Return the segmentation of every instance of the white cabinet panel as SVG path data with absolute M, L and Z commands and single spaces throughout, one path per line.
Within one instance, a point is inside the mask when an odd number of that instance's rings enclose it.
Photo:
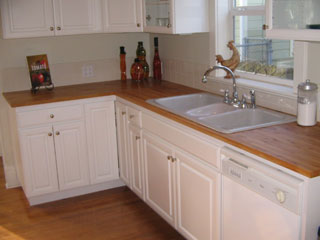
M 131 167 L 131 187 L 134 192 L 141 198 L 144 199 L 144 186 L 143 167 L 143 163 L 141 145 L 142 140 L 141 137 L 141 130 L 138 128 L 131 125 L 129 125 L 129 148 Z
M 21 151 L 21 155 L 23 168 L 24 182 L 26 183 L 24 187 L 27 197 L 49 193 L 53 192 L 58 191 L 58 186 L 57 169 L 55 157 L 54 142 L 53 131 L 51 125 L 43 127 L 28 129 L 23 129 L 19 130 L 19 134 Z
M 34 37 L 60 35 L 79 34 L 95 32 L 102 32 L 101 0 L 30 0 L 26 1 L 20 0 L 3 0 L 1 3 L 1 11 L 3 22 L 3 32 L 4 38 L 13 38 Z
M 174 206 L 175 202 L 174 195 L 174 181 L 173 170 L 174 164 L 168 160 L 172 154 L 170 147 L 158 138 L 148 133 L 143 133 L 143 144 L 145 164 L 146 188 L 146 202 L 156 211 L 167 221 L 173 226 L 175 226 L 175 221 Z
M 198 163 L 199 161 L 192 156 L 188 154 L 176 151 L 175 155 L 176 159 L 176 165 L 177 171 L 176 175 L 177 179 L 177 200 L 178 230 L 189 239 L 195 239 L 208 240 L 219 239 L 219 219 L 220 213 L 219 204 L 220 178 L 218 173 Z
M 104 0 L 103 3 L 104 3 L 103 7 L 104 15 L 104 27 L 107 32 L 142 32 L 142 5 L 141 0 Z
M 316 0 L 310 0 L 306 1 L 298 0 L 266 0 L 266 18 L 267 22 L 266 31 L 266 37 L 269 38 L 289 40 L 310 41 L 320 41 L 320 24 L 320 17 L 319 13 L 320 9 L 320 1 Z
M 117 145 L 116 138 L 115 113 L 114 108 L 114 102 L 113 101 L 109 102 L 100 102 L 87 104 L 85 105 L 86 117 L 87 131 L 87 135 L 89 150 L 89 157 L 90 175 L 91 183 L 99 183 L 109 181 L 114 179 L 118 179 L 119 175 L 118 170 Z
M 56 34 L 59 35 L 73 34 L 86 33 L 93 32 L 101 30 L 101 5 L 99 0 L 53 0 L 54 6 L 55 18 Z
M 85 127 L 83 122 L 71 122 L 73 123 L 62 124 L 58 124 L 54 126 L 54 132 L 57 164 L 60 190 L 64 190 L 87 185 L 89 184 L 89 177 L 88 170 L 89 168 L 87 158 L 87 150 L 86 142 Z
M 180 34 L 186 33 L 205 32 L 209 32 L 209 1 L 207 0 L 143 0 L 144 14 L 143 18 L 144 20 L 144 31 L 146 32 Z
M 36 37 L 43 36 L 50 36 L 54 35 L 54 21 L 52 0 L 30 0 L 26 1 L 22 0 L 1 0 L 1 10 L 3 29 L 3 38 L 9 38 L 30 37 L 32 36 Z
M 130 173 L 129 156 L 128 141 L 127 116 L 126 118 L 127 113 L 126 106 L 118 102 L 116 104 L 117 132 L 118 148 L 118 149 L 120 173 L 120 178 L 125 182 L 127 186 L 130 186 Z

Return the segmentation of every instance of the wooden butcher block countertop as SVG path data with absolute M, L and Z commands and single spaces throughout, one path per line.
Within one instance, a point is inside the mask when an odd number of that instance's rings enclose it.
M 137 83 L 130 81 L 112 81 L 77 85 L 58 87 L 51 91 L 42 90 L 34 96 L 29 91 L 9 92 L 3 94 L 11 107 L 18 107 L 62 101 L 73 100 L 85 98 L 112 95 L 116 95 L 187 126 L 237 147 L 306 176 L 310 178 L 320 176 L 320 123 L 313 127 L 300 127 L 295 123 L 291 123 L 274 126 L 230 134 L 219 133 L 201 125 L 179 116 L 146 103 L 145 100 L 152 98 L 156 98 L 201 92 L 202 91 L 165 81 L 157 82 L 151 79 L 147 82 Z

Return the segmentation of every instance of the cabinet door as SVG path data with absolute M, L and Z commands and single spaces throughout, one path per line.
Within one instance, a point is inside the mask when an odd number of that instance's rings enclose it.
M 119 157 L 120 177 L 126 184 L 128 186 L 130 186 L 130 168 L 129 161 L 128 144 L 127 115 L 126 106 L 118 102 L 116 104 L 117 127 L 118 152 Z
M 312 41 L 320 41 L 320 13 L 319 15 L 320 7 L 320 1 L 316 0 L 303 1 L 293 0 L 267 0 L 266 3 L 267 22 L 266 33 L 266 38 L 271 38 L 289 40 Z
M 104 25 L 105 31 L 110 32 L 142 32 L 142 5 L 141 0 L 104 0 L 103 10 L 104 12 Z
M 131 166 L 131 187 L 134 192 L 141 198 L 144 199 L 144 186 L 143 167 L 143 162 L 141 146 L 142 139 L 141 138 L 141 131 L 140 129 L 129 124 L 129 150 Z
M 219 209 L 220 189 L 220 175 L 216 172 L 208 167 L 198 162 L 201 160 L 196 160 L 195 157 L 177 150 L 175 154 L 176 164 L 177 194 L 177 206 L 178 230 L 188 239 L 195 239 L 208 240 L 219 239 L 219 219 L 220 213 Z
M 161 33 L 174 33 L 174 22 L 173 18 L 174 14 L 173 12 L 174 6 L 173 0 L 143 0 L 144 14 L 143 18 L 144 22 L 144 31 L 148 32 Z
M 101 102 L 86 104 L 85 106 L 88 150 L 90 173 L 90 177 L 91 183 L 99 183 L 117 179 L 119 178 L 118 167 L 117 151 L 116 132 L 115 120 L 114 101 L 108 102 Z
M 162 140 L 148 133 L 144 132 L 143 135 L 143 145 L 146 182 L 146 202 L 160 215 L 168 222 L 173 226 L 175 226 L 175 210 L 174 185 L 175 187 L 174 178 L 174 164 L 168 160 L 172 156 L 172 152 L 169 146 Z
M 30 197 L 43 194 L 55 192 L 59 190 L 58 183 L 56 160 L 55 158 L 54 141 L 52 126 L 44 126 L 46 127 L 23 129 L 19 129 L 19 134 L 21 149 L 21 155 L 23 168 L 24 182 L 22 182 L 23 187 L 27 197 Z
M 56 156 L 60 190 L 64 190 L 87 185 L 89 184 L 88 163 L 85 127 L 83 121 L 74 122 L 63 124 L 58 124 L 54 125 L 54 136 L 55 140 Z
M 88 33 L 101 31 L 102 22 L 101 13 L 101 5 L 100 0 L 53 0 L 54 5 L 55 19 L 55 31 L 56 35 L 79 34 L 84 33 Z
M 3 38 L 9 38 L 32 37 L 49 36 L 54 35 L 54 24 L 53 11 L 52 0 L 31 0 L 27 1 L 19 0 L 1 0 L 1 10 L 3 25 Z

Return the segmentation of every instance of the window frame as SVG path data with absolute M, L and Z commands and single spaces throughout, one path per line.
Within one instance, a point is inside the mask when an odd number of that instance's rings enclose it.
M 262 6 L 244 6 L 234 7 L 234 0 L 229 0 L 224 2 L 226 0 L 216 0 L 215 11 L 216 15 L 215 20 L 215 28 L 216 34 L 214 34 L 215 40 L 215 53 L 218 54 L 226 55 L 226 56 L 230 55 L 230 50 L 229 53 L 225 46 L 227 39 L 234 39 L 234 31 L 233 16 L 264 16 L 267 20 L 267 9 L 266 5 Z M 268 76 L 263 74 L 246 72 L 235 70 L 236 75 L 242 78 L 253 80 L 259 82 L 264 82 L 284 86 L 293 87 L 293 80 L 287 79 L 283 79 L 271 76 Z M 219 16 L 219 6 L 221 9 L 221 4 L 223 8 L 224 15 L 221 19 Z M 225 31 L 225 34 L 218 34 L 221 33 L 220 29 L 230 29 L 227 31 Z M 218 73 L 217 76 L 221 76 L 223 75 Z M 215 63 L 215 60 L 210 61 Z M 225 5 L 227 1 L 228 6 Z M 295 73 L 295 67 L 294 69 L 294 75 Z

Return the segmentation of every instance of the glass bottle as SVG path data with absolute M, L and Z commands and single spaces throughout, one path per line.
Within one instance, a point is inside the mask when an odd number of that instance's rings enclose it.
M 145 80 L 148 79 L 149 75 L 149 66 L 146 60 L 146 51 L 143 46 L 143 42 L 138 42 L 138 45 L 136 53 L 141 65 L 143 66 L 144 73 L 144 77 L 143 77 Z
M 144 72 L 143 67 L 138 58 L 137 57 L 131 67 L 131 70 L 130 71 L 132 80 L 140 81 L 144 79 Z
M 153 75 L 154 79 L 159 80 L 163 79 L 162 78 L 161 67 L 161 61 L 159 56 L 158 45 L 158 39 L 156 36 L 154 39 L 154 46 L 155 50 L 153 62 Z
M 126 58 L 125 60 L 126 56 L 125 48 L 126 47 L 122 46 L 120 48 L 120 68 L 121 76 L 121 80 L 125 80 L 127 79 L 126 72 Z

